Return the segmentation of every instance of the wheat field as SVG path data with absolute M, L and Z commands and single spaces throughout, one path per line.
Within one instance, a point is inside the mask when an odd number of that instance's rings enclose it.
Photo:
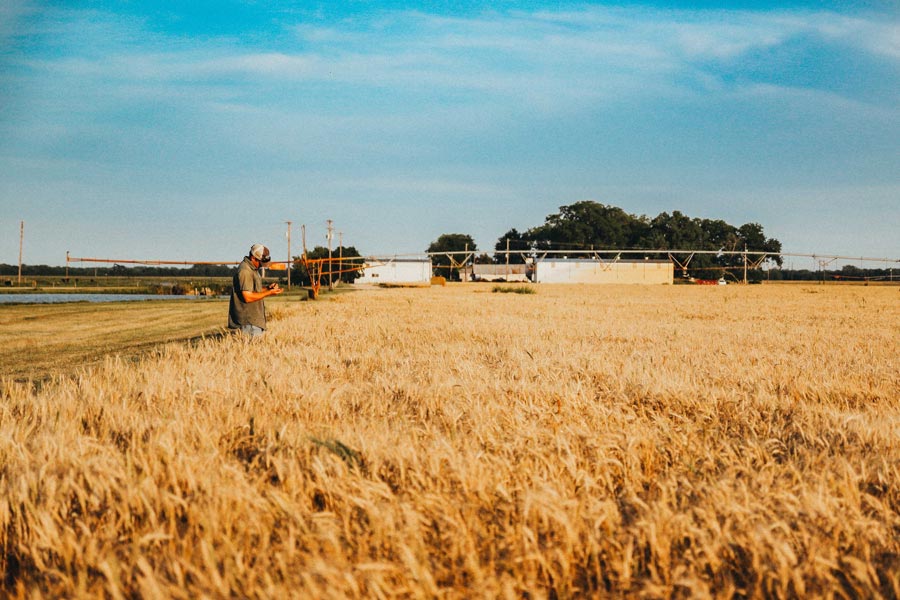
M 900 583 L 900 307 L 897 287 L 783 286 L 539 286 L 535 294 L 495 294 L 490 287 L 470 284 L 424 289 L 371 289 L 313 302 L 273 302 L 268 335 L 251 343 L 232 336 L 164 345 L 136 361 L 117 356 L 34 385 L 7 377 L 0 380 L 0 556 L 4 596 L 142 598 L 567 598 L 590 597 L 683 598 L 899 597 Z

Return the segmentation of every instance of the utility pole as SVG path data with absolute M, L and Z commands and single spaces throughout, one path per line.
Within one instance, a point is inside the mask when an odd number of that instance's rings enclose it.
M 24 220 L 20 222 L 20 241 L 19 250 L 18 273 L 18 285 L 21 286 L 22 280 L 22 263 L 23 251 L 24 229 Z
M 344 270 L 343 265 L 343 249 L 342 232 L 338 232 L 339 240 L 339 282 L 341 279 L 342 271 Z
M 509 253 L 510 241 L 507 236 L 506 243 L 506 269 L 505 278 L 508 283 L 509 280 L 509 261 L 510 257 Z
M 748 283 L 747 274 L 747 248 L 746 243 L 744 247 L 743 258 L 743 282 L 745 285 Z
M 466 242 L 465 247 L 465 253 L 463 259 L 463 274 L 460 280 L 465 282 L 468 278 L 467 268 L 468 256 L 468 245 Z
M 329 286 L 329 290 L 333 290 L 332 270 L 332 266 L 331 262 L 332 258 L 332 250 L 333 228 L 333 222 L 330 218 L 326 221 L 327 225 L 327 232 L 326 236 L 328 241 L 329 271 L 328 276 Z
M 286 221 L 287 227 L 287 243 L 288 251 L 287 274 L 287 290 L 290 291 L 291 287 L 291 268 L 292 264 L 291 249 L 291 229 L 292 221 Z
M 306 228 L 305 224 L 301 224 L 301 230 L 302 250 L 301 257 L 302 263 L 306 271 L 310 281 L 310 285 L 312 285 L 312 276 L 310 273 L 308 262 L 306 242 Z M 301 286 L 302 284 L 302 277 L 301 279 Z

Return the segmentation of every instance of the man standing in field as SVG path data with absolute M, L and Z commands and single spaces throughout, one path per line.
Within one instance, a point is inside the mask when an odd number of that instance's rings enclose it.
M 243 259 L 233 279 L 232 293 L 230 299 L 228 322 L 228 328 L 238 330 L 247 335 L 252 339 L 263 334 L 266 328 L 266 317 L 263 299 L 268 296 L 280 294 L 283 290 L 275 282 L 263 288 L 261 275 L 259 269 L 271 261 L 269 249 L 261 244 L 254 244 L 251 248 L 248 256 Z

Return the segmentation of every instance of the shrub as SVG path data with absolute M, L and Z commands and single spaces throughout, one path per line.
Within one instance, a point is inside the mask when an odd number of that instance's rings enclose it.
M 526 286 L 522 286 L 510 287 L 497 285 L 492 288 L 492 293 L 505 293 L 528 294 L 535 294 L 536 292 L 533 287 Z

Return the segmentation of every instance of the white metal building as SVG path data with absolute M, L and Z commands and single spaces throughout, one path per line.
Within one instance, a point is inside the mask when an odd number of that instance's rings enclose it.
M 674 277 L 674 266 L 671 261 L 649 260 L 622 260 L 545 258 L 535 261 L 533 279 L 537 283 L 608 283 L 631 284 L 672 284 Z
M 363 276 L 356 279 L 354 283 L 365 284 L 389 283 L 396 284 L 430 284 L 432 275 L 432 263 L 430 259 L 376 258 L 370 257 L 365 259 Z
M 460 269 L 460 275 L 464 281 L 485 281 L 528 282 L 527 274 L 529 266 L 525 264 L 470 264 Z

